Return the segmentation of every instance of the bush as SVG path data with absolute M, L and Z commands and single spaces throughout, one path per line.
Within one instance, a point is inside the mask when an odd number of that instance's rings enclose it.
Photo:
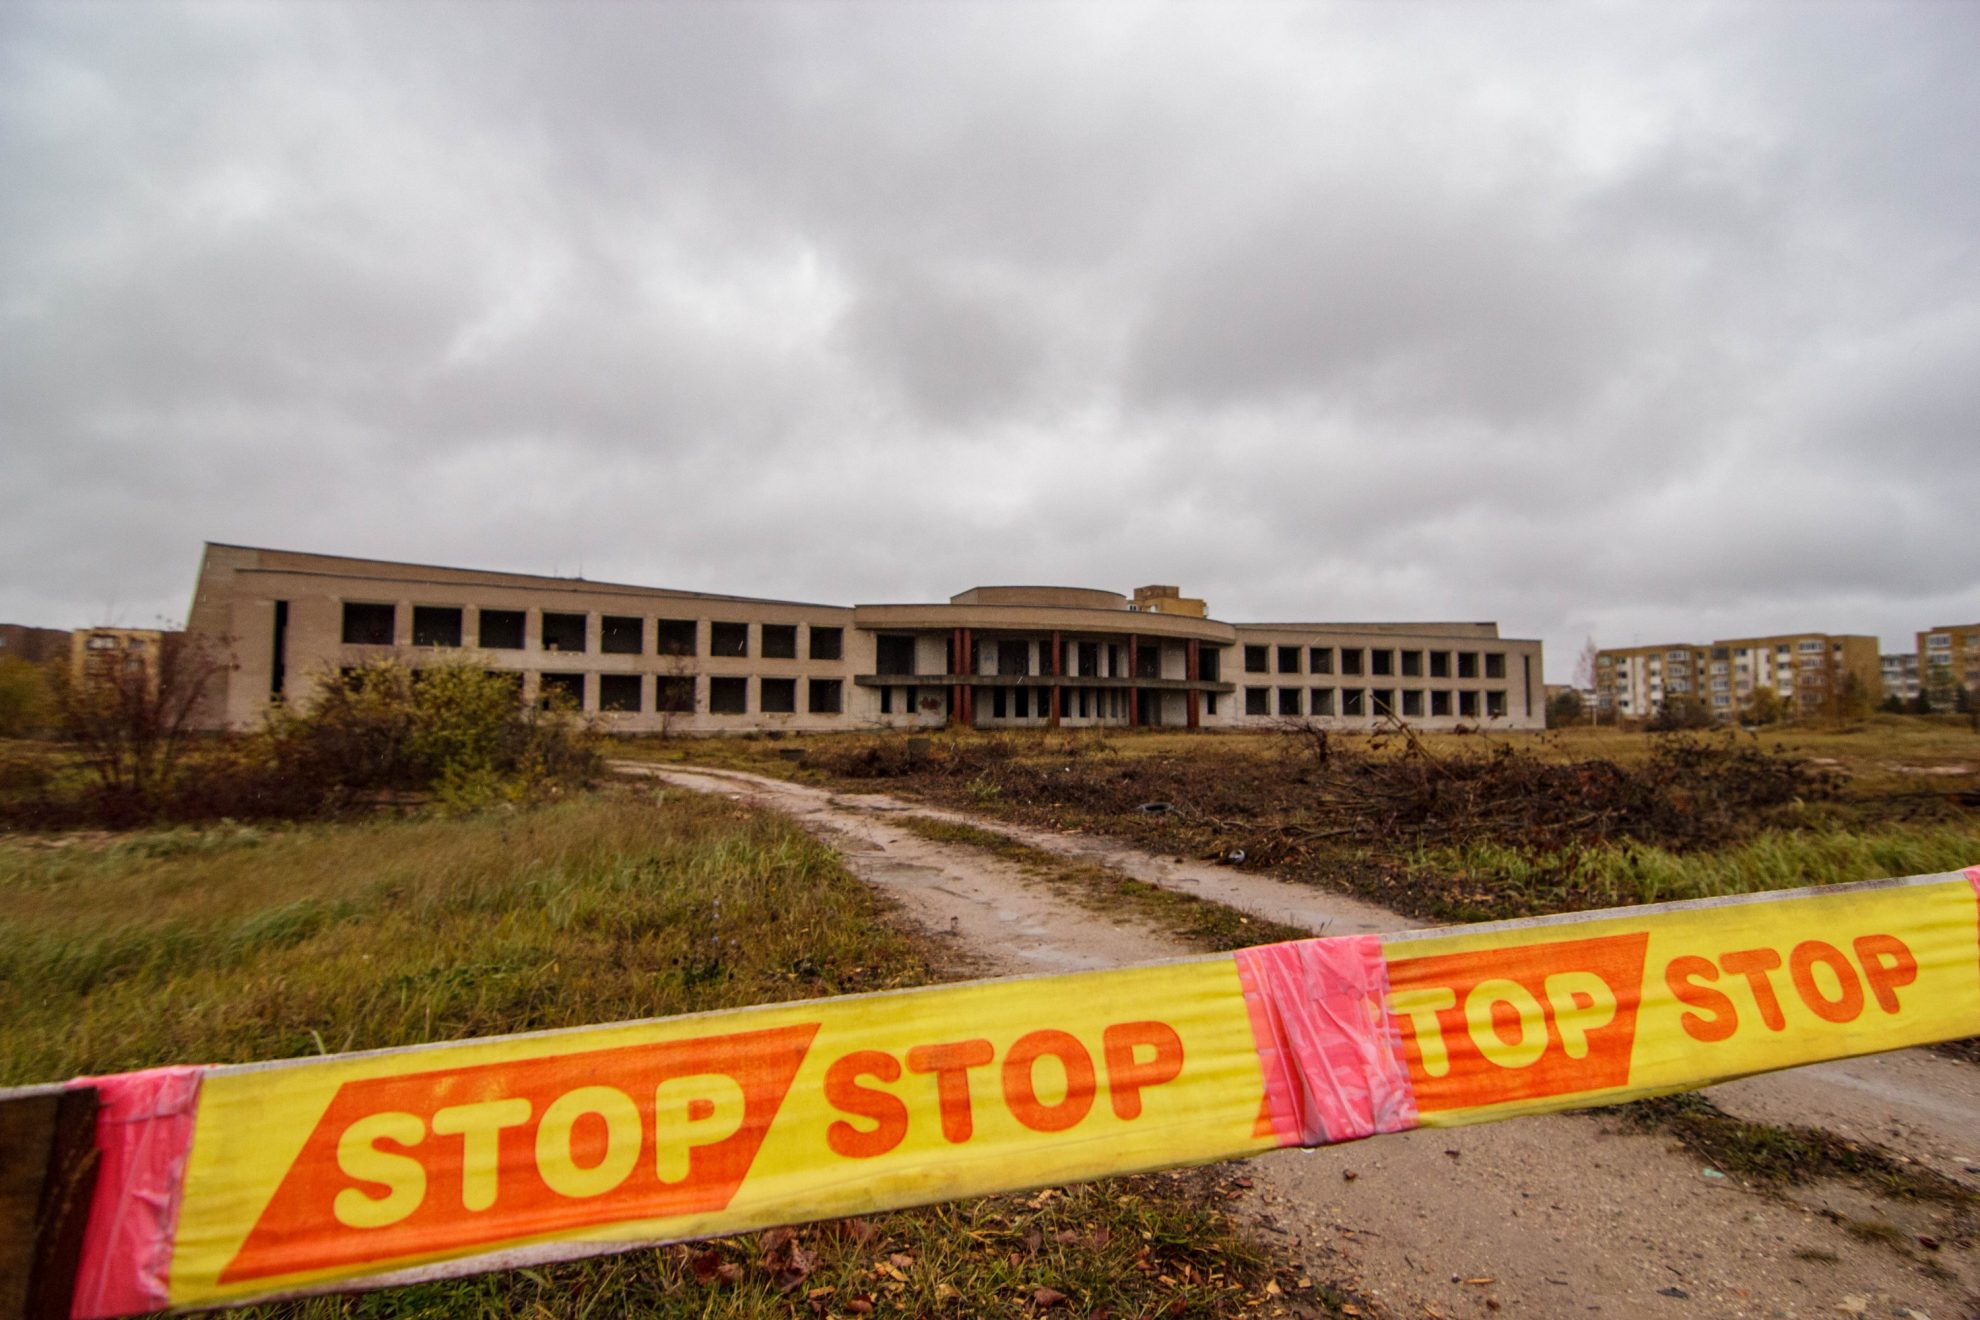
M 26 737 L 42 732 L 54 722 L 53 694 L 45 667 L 14 656 L 0 657 L 0 737 Z
M 511 678 L 457 663 L 415 671 L 384 661 L 322 682 L 310 705 L 272 709 L 264 729 L 250 735 L 194 740 L 182 752 L 176 724 L 166 737 L 136 704 L 96 701 L 75 736 L 98 781 L 82 794 L 23 784 L 30 794 L 0 804 L 0 823 L 25 828 L 127 827 L 144 823 L 231 819 L 289 819 L 334 815 L 391 793 L 437 794 L 447 805 L 466 808 L 536 798 L 589 779 L 602 765 L 594 737 L 567 705 L 526 709 Z
M 533 795 L 545 787 L 582 780 L 597 771 L 600 761 L 592 736 L 567 705 L 555 702 L 543 710 L 524 707 L 512 678 L 461 664 L 438 666 L 415 672 L 386 661 L 322 682 L 315 703 L 303 712 L 281 711 L 270 717 L 268 736 L 276 772 L 334 795 L 371 791 L 437 791 L 457 805 L 480 805 L 498 799 Z

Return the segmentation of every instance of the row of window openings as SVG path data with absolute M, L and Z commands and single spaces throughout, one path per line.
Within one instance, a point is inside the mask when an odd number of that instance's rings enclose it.
M 1438 651 L 1338 648 L 1339 674 L 1350 676 L 1358 675 L 1424 677 L 1427 654 L 1429 678 L 1450 678 L 1454 667 L 1457 678 L 1478 678 L 1480 653 Z M 1328 676 L 1336 672 L 1336 647 L 1318 647 L 1247 645 L 1244 649 L 1245 670 L 1249 673 L 1306 673 Z M 1503 678 L 1505 674 L 1504 653 L 1483 653 L 1484 677 Z M 1269 664 L 1276 657 L 1276 672 Z M 1302 651 L 1306 664 L 1302 670 Z
M 641 713 L 647 710 L 643 675 L 564 673 L 545 673 L 540 676 L 539 699 L 544 705 L 561 698 L 577 709 L 586 709 L 586 679 L 595 677 L 598 684 L 597 711 L 620 713 Z M 712 715 L 739 715 L 751 713 L 749 677 L 719 676 L 708 678 L 708 713 Z M 695 677 L 655 675 L 652 710 L 659 713 L 692 713 L 695 709 Z M 798 713 L 799 679 L 763 677 L 757 679 L 757 714 Z M 841 714 L 843 709 L 842 679 L 812 679 L 804 681 L 805 710 L 812 714 Z
M 343 606 L 342 639 L 345 644 L 393 645 L 397 634 L 397 606 L 347 601 Z M 412 645 L 420 647 L 462 647 L 465 611 L 458 607 L 413 606 Z M 477 623 L 481 649 L 519 650 L 525 647 L 527 610 L 479 609 Z M 581 654 L 588 649 L 588 615 L 541 611 L 539 633 L 542 650 Z M 646 654 L 646 620 L 639 616 L 601 615 L 598 648 L 608 654 Z M 700 620 L 659 618 L 655 622 L 654 650 L 658 655 L 699 655 Z M 751 625 L 745 622 L 710 621 L 708 655 L 749 657 Z M 759 659 L 796 659 L 798 654 L 798 624 L 759 624 Z M 843 655 L 843 628 L 808 625 L 808 657 L 813 660 L 840 660 Z
M 1068 719 L 1126 719 L 1130 697 L 1123 689 L 1079 689 L 1063 689 L 1061 716 Z M 1049 689 L 990 689 L 990 717 L 994 719 L 1016 719 L 1049 718 L 1051 713 Z M 1207 715 L 1217 715 L 1217 694 L 1206 692 L 1203 696 Z M 888 713 L 889 709 L 883 689 L 882 713 Z
M 953 639 L 945 647 L 945 673 L 980 673 L 985 646 L 994 644 L 995 672 L 998 676 L 1042 676 L 1050 666 L 1050 643 L 1008 638 L 989 643 L 972 641 L 967 669 L 957 669 Z M 1114 643 L 1072 642 L 1062 645 L 1061 663 L 1064 676 L 1091 677 L 1124 676 L 1129 648 Z M 916 637 L 882 634 L 876 640 L 876 672 L 882 676 L 916 676 Z M 1145 644 L 1134 653 L 1134 678 L 1160 678 L 1160 648 Z M 1219 682 L 1219 649 L 1206 646 L 1199 651 L 1198 680 Z
M 1430 690 L 1338 689 L 1338 710 L 1335 688 L 1311 689 L 1309 700 L 1303 696 L 1307 689 L 1249 687 L 1245 691 L 1245 712 L 1246 716 L 1329 717 L 1399 716 L 1413 718 L 1432 718 L 1452 716 L 1455 696 L 1455 713 L 1460 717 L 1478 717 L 1480 692 Z M 1506 694 L 1502 689 L 1483 692 L 1485 716 L 1504 717 L 1507 712 Z

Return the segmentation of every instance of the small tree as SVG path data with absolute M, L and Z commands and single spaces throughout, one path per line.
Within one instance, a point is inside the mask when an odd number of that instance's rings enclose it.
M 154 645 L 143 651 L 120 649 L 84 653 L 81 669 L 58 673 L 56 701 L 62 729 L 78 746 L 104 793 L 139 803 L 149 802 L 170 780 L 197 704 L 209 682 L 228 665 L 214 649 L 178 631 L 162 633 Z
M 52 722 L 54 709 L 53 685 L 47 667 L 15 656 L 0 657 L 0 737 L 26 737 L 45 730 Z
M 1668 695 L 1645 726 L 1652 732 L 1704 729 L 1713 727 L 1718 721 L 1705 705 L 1688 695 Z
M 1547 726 L 1551 728 L 1564 727 L 1578 722 L 1584 715 L 1585 703 L 1577 690 L 1569 689 L 1556 694 L 1548 703 L 1546 717 Z
M 1777 723 L 1785 718 L 1787 709 L 1774 688 L 1760 685 L 1754 689 L 1742 711 L 1742 717 L 1745 722 L 1756 725 L 1768 725 Z
M 1598 694 L 1596 701 L 1588 705 L 1588 713 L 1592 722 L 1599 724 L 1600 706 L 1600 691 L 1598 683 L 1598 669 L 1599 649 L 1594 639 L 1591 635 L 1586 640 L 1577 660 L 1574 682 L 1577 689 Z

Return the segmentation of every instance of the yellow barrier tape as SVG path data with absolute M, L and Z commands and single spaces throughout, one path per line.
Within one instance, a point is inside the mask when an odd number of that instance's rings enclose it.
M 103 1316 L 385 1284 L 1258 1153 L 1266 1149 L 1620 1101 L 1779 1068 L 1980 1033 L 1980 870 L 1960 874 L 1377 937 L 1310 940 L 1146 967 L 954 986 L 340 1057 L 98 1079 L 110 1103 L 98 1134 L 106 1175 L 93 1210 L 75 1314 Z

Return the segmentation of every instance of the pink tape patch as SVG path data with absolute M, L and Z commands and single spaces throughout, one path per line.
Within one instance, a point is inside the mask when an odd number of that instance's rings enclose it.
M 167 1306 L 170 1265 L 203 1068 L 170 1067 L 104 1077 L 76 1079 L 69 1085 L 95 1087 L 100 1098 L 96 1134 L 99 1164 L 71 1313 L 74 1320 L 89 1320 L 158 1310 Z
M 1265 1111 L 1260 1123 L 1268 1122 L 1282 1145 L 1319 1146 L 1417 1127 L 1417 1112 L 1410 1081 L 1397 1049 L 1397 1033 L 1386 1012 L 1387 977 L 1380 936 L 1368 935 L 1298 941 L 1241 950 L 1235 955 L 1265 1082 Z

